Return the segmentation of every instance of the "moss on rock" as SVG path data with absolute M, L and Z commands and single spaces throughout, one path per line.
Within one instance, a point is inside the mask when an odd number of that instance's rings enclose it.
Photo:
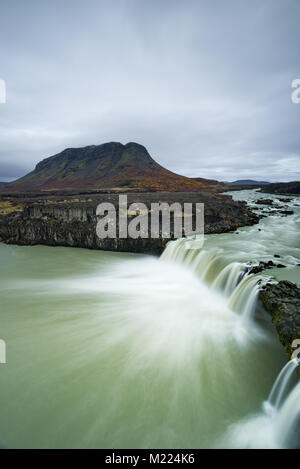
M 280 341 L 286 350 L 290 359 L 294 351 L 293 343 L 296 339 L 300 339 L 300 288 L 294 283 L 287 281 L 279 281 L 281 282 L 268 284 L 260 291 L 260 297 L 264 305 L 267 312 L 271 315 L 272 321 L 277 331 Z

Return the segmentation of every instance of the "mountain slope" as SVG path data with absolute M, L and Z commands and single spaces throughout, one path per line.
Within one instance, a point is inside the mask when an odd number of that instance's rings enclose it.
M 220 182 L 216 180 L 200 178 L 199 177 L 197 178 L 193 178 L 193 180 L 194 180 L 209 187 L 210 190 L 218 192 L 222 192 L 222 191 L 226 190 L 227 187 L 225 183 Z
M 284 183 L 274 183 L 270 184 L 262 189 L 261 192 L 267 193 L 278 194 L 300 195 L 300 181 L 292 181 L 294 182 Z
M 205 179 L 200 182 L 171 172 L 161 166 L 152 159 L 145 147 L 136 143 L 129 143 L 124 146 L 120 143 L 112 142 L 101 145 L 74 149 L 67 149 L 38 163 L 34 171 L 6 186 L 4 190 L 15 191 L 48 190 L 69 189 L 73 190 L 80 189 L 118 189 L 131 188 L 145 190 L 176 191 L 197 191 L 209 187 Z

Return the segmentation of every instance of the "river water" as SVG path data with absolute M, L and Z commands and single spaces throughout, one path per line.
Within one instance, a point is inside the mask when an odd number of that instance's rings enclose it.
M 270 277 L 300 281 L 300 200 L 295 198 L 288 202 L 278 202 L 293 210 L 294 214 L 287 217 L 272 216 L 262 219 L 259 225 L 239 229 L 237 233 L 206 236 L 203 249 L 186 249 L 184 239 L 169 243 L 161 258 L 149 256 L 66 248 L 6 246 L 0 243 L 1 272 L 0 338 L 6 341 L 8 363 L 0 366 L 0 445 L 9 448 L 230 448 L 265 447 L 276 448 L 298 446 L 297 430 L 300 396 L 300 389 L 296 381 L 293 363 L 286 365 L 287 358 L 267 315 L 261 311 L 257 302 L 258 282 Z M 280 262 L 288 268 L 268 270 L 263 275 L 247 276 L 245 264 L 262 260 Z M 253 191 L 233 192 L 234 199 L 247 200 L 254 208 L 256 198 L 278 198 Z

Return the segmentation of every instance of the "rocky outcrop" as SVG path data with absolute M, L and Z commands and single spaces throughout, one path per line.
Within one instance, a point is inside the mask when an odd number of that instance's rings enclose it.
M 280 210 L 279 213 L 285 215 L 293 215 L 294 213 L 294 211 L 290 210 Z
M 287 281 L 281 281 L 278 283 L 267 283 L 260 292 L 260 297 L 264 305 L 267 312 L 271 315 L 272 321 L 276 328 L 280 341 L 285 348 L 290 359 L 294 351 L 293 343 L 296 339 L 300 339 L 300 288 L 294 283 Z
M 160 232 L 160 237 L 156 239 L 149 238 L 145 239 L 122 239 L 118 237 L 114 238 L 98 239 L 96 232 L 97 219 L 96 210 L 99 203 L 108 202 L 118 207 L 119 194 L 96 194 L 64 196 L 58 197 L 52 194 L 29 198 L 18 194 L 17 198 L 0 198 L 0 235 L 3 241 L 9 244 L 32 245 L 38 244 L 56 246 L 66 246 L 115 251 L 123 251 L 158 254 L 162 252 L 168 239 L 164 239 Z M 201 194 L 193 193 L 154 193 L 128 194 L 128 204 L 135 202 L 142 202 L 150 208 L 152 203 L 165 202 L 171 204 L 175 202 L 183 203 L 205 203 L 205 233 L 220 233 L 232 231 L 241 226 L 252 225 L 258 222 L 259 218 L 242 202 L 234 202 L 231 197 L 221 195 L 205 193 Z
M 257 199 L 255 203 L 259 205 L 273 205 L 273 200 L 271 199 Z
M 252 274 L 257 274 L 263 271 L 268 269 L 279 268 L 283 268 L 287 267 L 283 264 L 279 263 L 275 263 L 271 260 L 267 262 L 262 261 L 255 265 L 251 264 L 250 262 L 247 266 L 247 271 L 249 275 Z M 278 255 L 274 255 L 274 258 L 280 258 L 280 256 Z

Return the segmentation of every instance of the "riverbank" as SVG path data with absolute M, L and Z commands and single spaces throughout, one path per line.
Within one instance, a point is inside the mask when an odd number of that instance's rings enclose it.
M 118 210 L 118 193 L 59 194 L 51 193 L 8 195 L 0 195 L 0 236 L 5 243 L 23 245 L 41 245 L 75 247 L 123 252 L 161 254 L 168 240 L 163 238 L 161 231 L 158 239 L 133 239 L 129 238 L 99 239 L 96 233 L 97 218 L 96 211 L 98 204 L 105 202 L 112 203 Z M 259 216 L 255 215 L 247 206 L 245 202 L 232 200 L 231 196 L 217 194 L 209 191 L 201 193 L 170 193 L 166 192 L 132 193 L 128 194 L 128 205 L 136 202 L 143 203 L 150 209 L 151 203 L 160 202 L 165 202 L 171 205 L 176 202 L 181 204 L 188 203 L 203 203 L 205 207 L 205 234 L 231 232 L 242 226 L 249 226 L 259 222 Z

